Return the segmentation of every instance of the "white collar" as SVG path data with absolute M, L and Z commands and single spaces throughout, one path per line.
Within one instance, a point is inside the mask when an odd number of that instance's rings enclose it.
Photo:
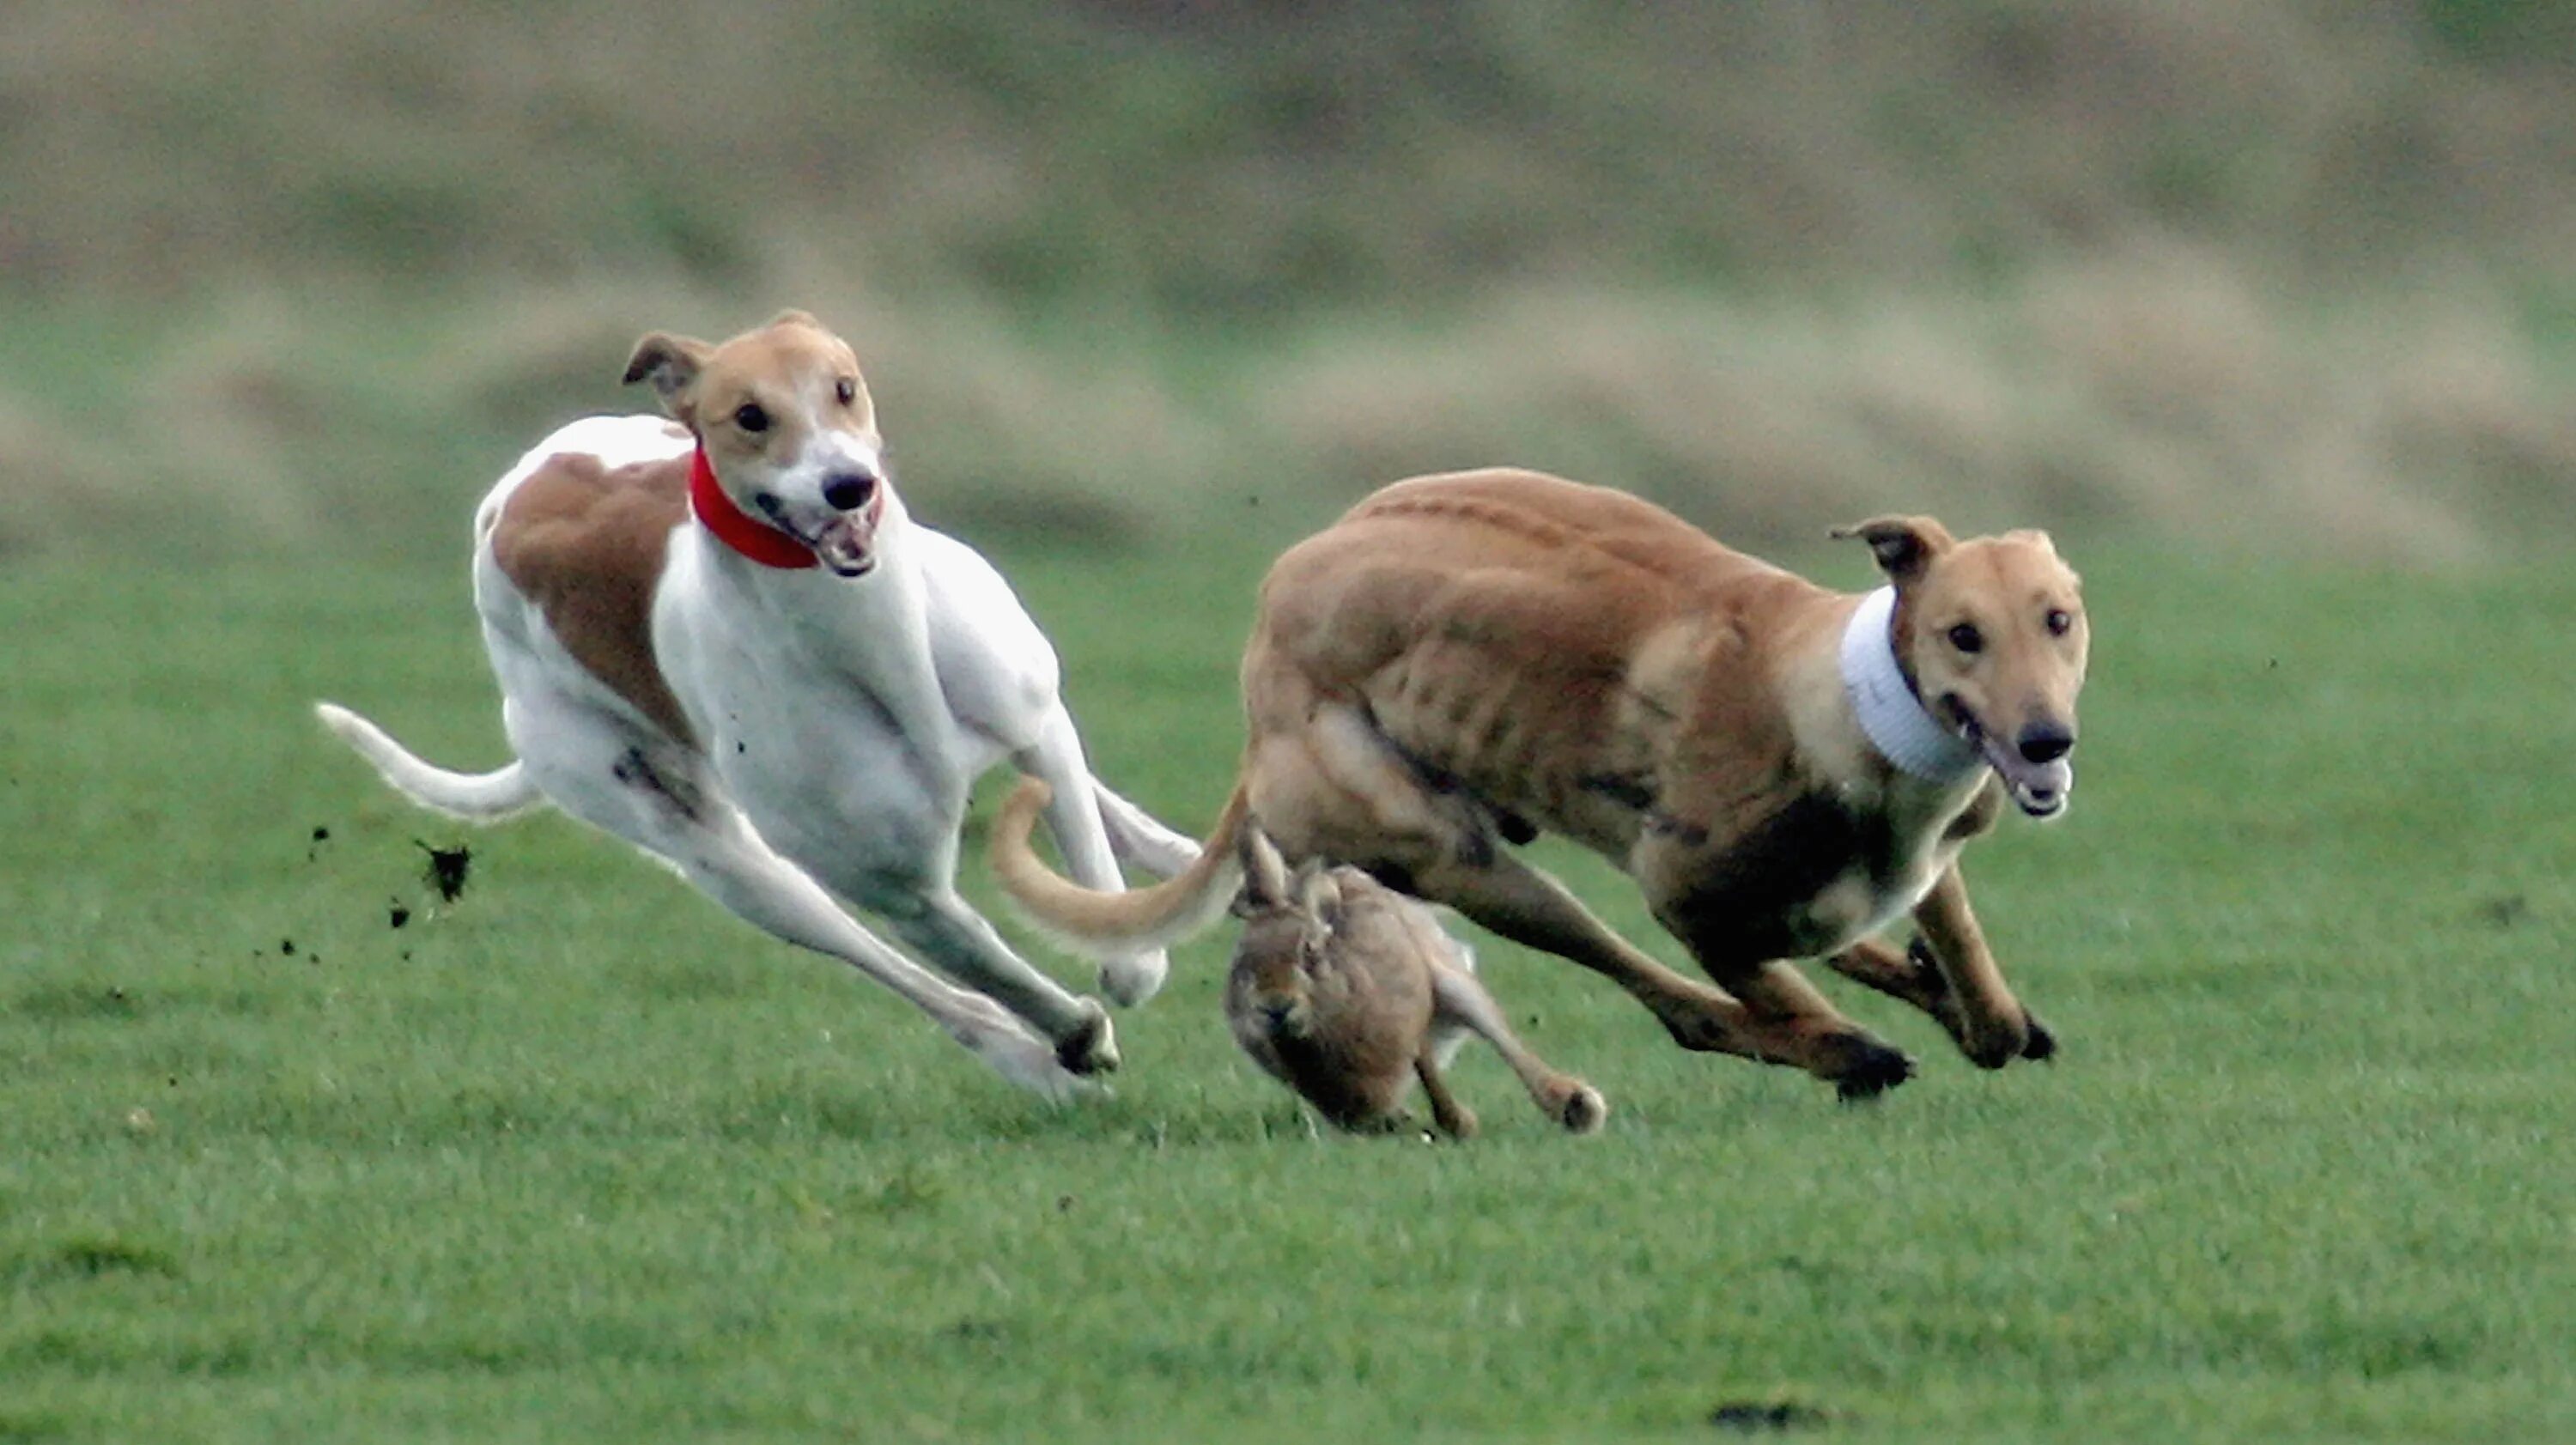
M 1847 696 L 1870 742 L 1897 768 L 1914 777 L 1940 783 L 1959 783 L 1983 765 L 1977 749 L 1930 714 L 1908 682 L 1895 654 L 1892 630 L 1895 590 L 1889 585 L 1864 596 L 1842 634 L 1840 668 Z

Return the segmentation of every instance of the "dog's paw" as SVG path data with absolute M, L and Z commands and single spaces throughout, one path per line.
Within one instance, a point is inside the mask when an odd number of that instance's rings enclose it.
M 1865 1040 L 1854 1039 L 1851 1059 L 1831 1077 L 1840 1101 L 1847 1103 L 1873 1098 L 1906 1082 L 1915 1072 L 1912 1060 L 1900 1051 Z
M 1604 1096 L 1592 1086 L 1579 1080 L 1569 1080 L 1551 1112 L 1557 1121 L 1568 1133 L 1586 1135 L 1597 1132 L 1605 1123 L 1609 1110 Z
M 1974 1020 L 1966 1026 L 1959 1041 L 1962 1052 L 1977 1067 L 1987 1070 L 1998 1070 L 2017 1059 L 2027 1057 L 2036 1023 L 2025 1014 L 2019 1019 L 2001 1018 L 1985 1021 L 1981 1028 Z
M 1120 1061 L 1108 1012 L 1095 1000 L 1083 999 L 1080 1023 L 1056 1042 L 1055 1059 L 1065 1069 L 1079 1075 L 1094 1075 L 1115 1071 Z
M 1165 951 L 1156 950 L 1106 962 L 1100 968 L 1099 983 L 1102 990 L 1119 1007 L 1134 1007 L 1152 998 L 1163 986 L 1168 974 L 1168 961 Z

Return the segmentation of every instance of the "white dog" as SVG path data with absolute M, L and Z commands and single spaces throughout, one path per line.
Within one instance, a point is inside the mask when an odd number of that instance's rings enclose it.
M 1118 1062 L 1106 1010 L 1033 970 L 953 888 L 957 843 L 972 780 L 1005 758 L 1053 787 L 1047 821 L 1072 871 L 1092 888 L 1119 888 L 1118 858 L 1167 876 L 1196 856 L 1196 846 L 1095 782 L 1058 689 L 1058 658 L 997 572 L 968 546 L 912 521 L 884 475 L 872 404 L 851 350 L 807 315 L 792 311 L 719 347 L 655 332 L 638 342 L 624 380 L 651 382 L 671 417 L 596 417 L 559 429 L 502 478 L 476 511 L 475 596 L 516 760 L 491 774 L 463 775 L 425 764 L 360 716 L 325 702 L 319 716 L 416 802 L 470 820 L 496 820 L 544 800 L 661 858 L 733 912 L 778 937 L 845 961 L 907 998 L 1014 1083 L 1059 1098 Z M 1102 987 L 1122 1004 L 1147 999 L 1165 978 L 1165 955 L 1149 950 L 1104 965 Z M 850 918 L 839 900 L 862 906 L 964 989 L 922 968 Z

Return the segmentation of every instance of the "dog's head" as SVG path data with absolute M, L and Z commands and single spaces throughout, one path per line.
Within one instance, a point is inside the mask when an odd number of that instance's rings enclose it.
M 806 313 L 790 310 L 763 326 L 716 345 L 656 331 L 638 341 L 623 377 L 627 383 L 649 381 L 666 411 L 694 433 L 720 486 L 737 506 L 806 544 L 829 569 L 846 578 L 864 574 L 874 565 L 876 532 L 891 502 L 870 395 L 851 349 Z
M 1924 707 L 1978 750 L 2025 814 L 2045 818 L 2063 811 L 2071 790 L 2077 699 L 2087 667 L 2089 632 L 2077 574 L 2062 561 L 2044 532 L 2025 530 L 1959 542 L 1929 517 L 1882 517 L 1836 533 L 1864 539 L 1897 591 L 1892 634 L 1898 660 Z

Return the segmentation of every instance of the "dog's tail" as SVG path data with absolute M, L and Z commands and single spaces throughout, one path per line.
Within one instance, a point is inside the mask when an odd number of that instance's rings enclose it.
M 1032 826 L 1052 794 L 1043 780 L 1024 776 L 1003 804 L 992 827 L 988 848 L 991 865 L 1006 895 L 1033 926 L 1074 952 L 1105 958 L 1169 946 L 1205 928 L 1226 910 L 1241 882 L 1241 868 L 1235 839 L 1249 815 L 1247 792 L 1240 782 L 1227 802 L 1213 832 L 1187 866 L 1164 881 L 1128 892 L 1099 892 L 1084 887 L 1054 871 L 1036 856 L 1029 843 Z
M 389 784 L 419 804 L 469 822 L 496 822 L 535 806 L 543 798 L 517 759 L 493 772 L 477 775 L 459 773 L 436 767 L 408 751 L 369 720 L 330 702 L 316 703 L 315 712 L 320 721 L 372 764 Z

